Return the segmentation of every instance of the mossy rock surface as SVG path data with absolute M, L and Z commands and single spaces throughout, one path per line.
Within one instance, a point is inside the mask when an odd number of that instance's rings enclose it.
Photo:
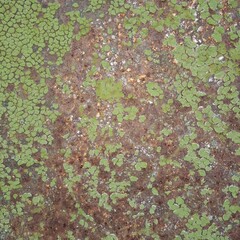
M 240 32 L 237 26 L 239 19 L 239 3 L 235 0 L 219 1 L 211 0 L 187 1 L 173 0 L 167 1 L 87 0 L 63 1 L 13 0 L 0 2 L 0 201 L 0 239 L 34 240 L 39 239 L 106 239 L 155 239 L 178 240 L 185 239 L 198 240 L 203 239 L 234 240 L 239 238 L 240 201 L 239 190 L 240 173 L 238 164 L 240 153 L 240 112 L 239 89 Z

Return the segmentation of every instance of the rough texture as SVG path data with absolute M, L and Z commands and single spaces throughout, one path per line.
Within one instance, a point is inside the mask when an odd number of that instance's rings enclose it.
M 70 239 L 145 239 L 238 240 L 240 235 L 239 225 L 240 213 L 239 201 L 240 111 L 239 91 L 240 55 L 239 4 L 236 0 L 160 1 L 95 0 L 83 1 L 3 1 L 0 5 L 0 190 L 0 239 Z

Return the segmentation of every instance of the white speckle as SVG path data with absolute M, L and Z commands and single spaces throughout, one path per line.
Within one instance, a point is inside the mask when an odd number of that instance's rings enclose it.
M 214 78 L 212 77 L 210 77 L 208 81 L 209 82 L 213 82 Z
M 193 42 L 198 43 L 198 40 L 195 38 L 193 38 Z

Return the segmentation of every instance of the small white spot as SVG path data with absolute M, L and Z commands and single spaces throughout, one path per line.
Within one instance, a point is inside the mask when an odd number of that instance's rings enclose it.
M 213 80 L 213 77 L 210 77 L 208 81 L 209 82 L 213 82 L 214 78 Z

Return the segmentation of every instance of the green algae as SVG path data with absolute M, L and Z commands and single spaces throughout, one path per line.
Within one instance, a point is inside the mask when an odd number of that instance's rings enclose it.
M 122 84 L 121 82 L 117 82 L 112 78 L 108 78 L 101 80 L 97 81 L 96 86 L 96 94 L 100 99 L 105 100 L 113 101 L 121 99 L 123 97 L 122 88 Z
M 52 180 L 46 176 L 47 171 L 44 167 L 44 159 L 48 158 L 46 149 L 39 147 L 52 144 L 53 138 L 50 131 L 46 125 L 47 120 L 54 123 L 59 114 L 57 110 L 57 105 L 53 105 L 53 108 L 48 106 L 44 99 L 49 90 L 46 82 L 53 79 L 51 71 L 55 66 L 62 63 L 62 59 L 65 53 L 70 50 L 70 43 L 75 37 L 73 31 L 75 22 L 71 21 L 65 24 L 60 24 L 55 15 L 60 6 L 58 3 L 49 3 L 47 8 L 43 8 L 39 2 L 35 1 L 25 1 L 24 3 L 17 1 L 3 2 L 0 10 L 1 18 L 0 28 L 2 33 L 0 37 L 2 59 L 1 57 L 0 105 L 0 115 L 3 121 L 1 126 L 7 129 L 7 140 L 3 141 L 1 145 L 1 190 L 3 194 L 2 198 L 9 203 L 1 209 L 1 232 L 10 232 L 9 218 L 10 214 L 14 217 L 22 216 L 22 210 L 31 203 L 21 200 L 17 200 L 16 206 L 10 204 L 11 198 L 11 191 L 15 189 L 25 189 L 26 186 L 22 185 L 22 177 L 18 170 L 20 166 L 24 167 L 30 177 L 33 171 L 37 172 L 44 182 Z M 15 167 L 12 168 L 13 174 L 9 176 L 7 159 L 11 159 L 12 163 Z M 42 162 L 39 162 L 32 156 L 40 150 L 37 149 L 41 149 Z M 46 53 L 57 57 L 55 62 L 45 58 Z M 35 205 L 40 202 L 39 197 L 34 197 L 32 200 Z M 39 79 L 32 79 L 31 74 L 35 71 Z M 42 195 L 41 201 L 44 206 L 44 198 Z M 34 165 L 35 170 L 29 170 Z M 11 91 L 7 90 L 11 85 Z M 9 210 L 9 214 L 4 213 Z M 14 180 L 10 180 L 13 176 Z

